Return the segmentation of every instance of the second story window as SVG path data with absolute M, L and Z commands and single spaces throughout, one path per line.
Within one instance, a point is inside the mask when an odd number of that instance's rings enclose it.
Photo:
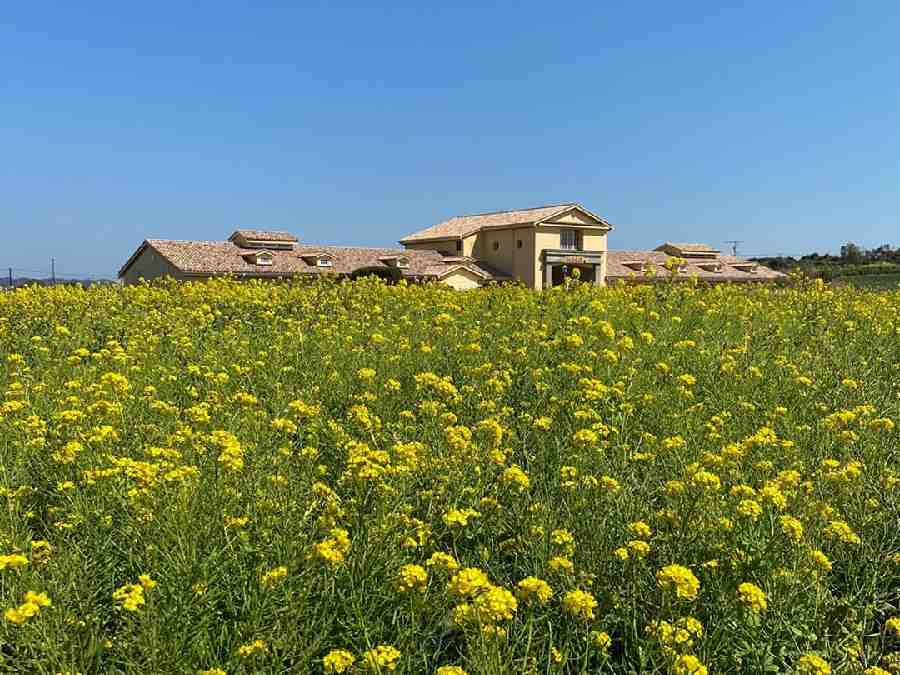
M 570 250 L 580 250 L 580 242 L 579 231 L 572 229 L 565 229 L 560 231 L 560 248 Z

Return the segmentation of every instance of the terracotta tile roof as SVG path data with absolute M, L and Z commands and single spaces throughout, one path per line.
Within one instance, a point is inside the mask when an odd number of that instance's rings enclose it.
M 563 213 L 574 208 L 578 208 L 592 215 L 577 203 L 564 203 L 566 204 L 549 205 L 527 209 L 513 210 L 468 215 L 455 217 L 407 236 L 400 240 L 401 244 L 449 238 L 453 239 L 466 237 L 479 231 L 484 228 L 491 228 L 534 224 L 548 219 L 555 215 Z M 594 215 L 604 225 L 609 225 L 606 221 Z
M 396 269 L 404 278 L 437 278 L 446 275 L 453 267 L 462 266 L 486 280 L 509 278 L 475 259 L 455 260 L 445 263 L 442 254 L 437 251 L 329 246 L 314 244 L 297 244 L 290 250 L 271 249 L 272 265 L 254 265 L 252 255 L 259 250 L 243 248 L 230 241 L 146 240 L 118 273 L 122 276 L 146 246 L 152 248 L 181 272 L 187 275 L 226 275 L 230 274 L 269 277 L 291 276 L 298 274 L 329 274 L 348 275 L 365 270 L 386 271 Z M 397 269 L 383 261 L 399 257 L 409 259 L 408 267 Z M 325 254 L 331 257 L 333 265 L 319 268 L 313 256 Z
M 241 237 L 247 240 L 256 241 L 289 242 L 295 242 L 299 240 L 291 233 L 284 231 L 246 229 L 239 229 L 234 231 L 229 239 L 231 241 L 239 237 Z
M 739 282 L 772 281 L 786 277 L 781 273 L 757 264 L 754 272 L 738 269 L 735 265 L 755 265 L 751 261 L 733 256 L 721 255 L 716 258 L 699 260 L 685 260 L 683 270 L 679 275 L 688 278 L 696 275 L 700 280 L 713 282 L 720 281 Z M 649 279 L 644 273 L 628 266 L 629 263 L 643 263 L 653 269 L 658 278 L 666 278 L 670 273 L 664 266 L 671 256 L 661 251 L 609 250 L 607 256 L 607 280 L 628 279 L 639 281 Z M 721 264 L 721 271 L 712 271 L 709 267 L 717 263 Z

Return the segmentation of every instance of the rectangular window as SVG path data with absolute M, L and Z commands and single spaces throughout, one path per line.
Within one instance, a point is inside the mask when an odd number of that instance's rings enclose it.
M 577 230 L 565 229 L 560 232 L 560 249 L 576 250 L 580 249 L 580 234 Z
M 456 251 L 460 253 L 463 249 L 463 243 L 461 240 L 457 240 L 456 245 Z

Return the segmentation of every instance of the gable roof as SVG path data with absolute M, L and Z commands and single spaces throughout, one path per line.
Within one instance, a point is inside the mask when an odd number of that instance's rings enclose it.
M 612 228 L 608 222 L 574 202 L 564 204 L 548 205 L 526 209 L 510 210 L 460 216 L 455 217 L 409 235 L 400 240 L 401 244 L 447 239 L 460 239 L 487 228 L 500 228 L 519 225 L 523 226 L 539 224 L 576 209 L 596 220 L 599 227 Z

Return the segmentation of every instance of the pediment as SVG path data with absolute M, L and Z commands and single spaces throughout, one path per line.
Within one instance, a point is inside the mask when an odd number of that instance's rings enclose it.
M 574 207 L 564 212 L 550 217 L 542 222 L 542 224 L 578 225 L 585 226 L 601 226 L 606 227 L 606 223 L 600 219 L 586 211 L 578 207 Z

